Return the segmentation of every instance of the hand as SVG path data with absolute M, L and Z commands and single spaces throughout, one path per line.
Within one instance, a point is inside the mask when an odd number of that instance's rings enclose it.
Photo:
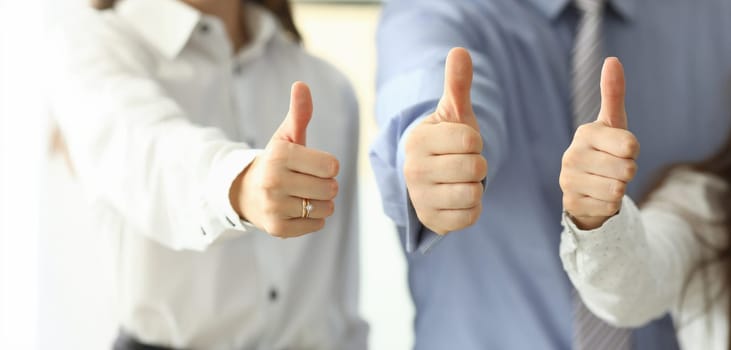
M 473 72 L 471 59 L 468 51 L 462 48 L 451 49 L 446 61 L 444 91 L 436 111 L 413 129 L 405 143 L 405 158 L 404 171 L 407 189 L 417 215 L 421 223 L 436 233 L 441 235 L 473 225 L 479 218 L 482 208 L 483 185 L 481 181 L 486 177 L 488 164 L 486 160 L 481 154 L 483 145 L 478 123 L 472 108 L 470 94 Z
M 640 144 L 633 134 L 627 130 L 627 116 L 624 103 L 625 91 L 625 80 L 622 66 L 617 58 L 609 58 L 605 60 L 601 78 L 601 107 L 597 120 L 580 126 L 577 130 L 571 144 L 563 156 L 560 178 L 560 185 L 563 191 L 563 206 L 579 229 L 589 230 L 599 227 L 609 218 L 619 211 L 627 183 L 633 179 L 637 170 L 636 159 L 639 153 Z
M 335 178 L 339 170 L 338 160 L 330 154 L 305 147 L 306 141 L 306 128 L 311 118 L 313 109 L 310 91 L 306 84 L 298 82 L 292 85 L 289 113 L 277 131 L 273 135 L 264 152 L 253 161 L 236 179 L 231 187 L 230 198 L 233 207 L 240 216 L 273 236 L 282 238 L 295 237 L 322 229 L 326 218 L 334 213 L 334 199 L 338 191 L 338 184 Z M 303 198 L 309 199 L 313 208 L 308 218 L 302 218 L 303 206 Z

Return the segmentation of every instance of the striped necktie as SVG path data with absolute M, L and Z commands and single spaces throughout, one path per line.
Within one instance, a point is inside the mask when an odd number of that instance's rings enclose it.
M 606 0 L 573 0 L 581 16 L 577 29 L 572 58 L 572 84 L 574 124 L 577 126 L 595 120 L 598 114 L 600 106 L 600 78 L 603 54 L 602 39 L 602 18 Z
M 577 30 L 572 59 L 572 82 L 574 126 L 590 122 L 597 118 L 600 106 L 600 78 L 603 54 L 601 33 L 603 12 L 606 0 L 574 0 L 575 5 L 581 15 Z M 574 292 L 574 327 L 573 350 L 627 350 L 631 348 L 631 334 L 629 330 L 612 327 L 595 316 L 586 308 L 578 293 Z

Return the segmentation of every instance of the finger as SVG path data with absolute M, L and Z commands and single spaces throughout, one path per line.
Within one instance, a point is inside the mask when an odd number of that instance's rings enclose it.
M 283 140 L 301 145 L 306 145 L 306 131 L 308 124 L 311 119 L 313 110 L 313 106 L 311 94 L 309 87 L 304 82 L 296 82 L 292 85 L 289 111 L 283 122 L 275 133 L 273 139 Z
M 338 182 L 333 178 L 323 178 L 296 172 L 291 172 L 284 177 L 288 180 L 282 185 L 282 191 L 290 196 L 319 200 L 331 200 L 335 198 L 338 192 Z
M 604 177 L 616 179 L 625 182 L 631 181 L 635 176 L 637 169 L 637 163 L 632 159 L 622 158 L 591 148 L 586 148 L 573 151 L 574 155 L 565 160 L 564 166 L 570 169 L 572 168 L 576 170 Z
M 465 123 L 477 129 L 477 124 L 472 107 L 470 95 L 473 76 L 473 69 L 472 60 L 468 51 L 463 48 L 453 48 L 449 53 L 446 59 L 445 65 L 444 88 L 443 95 L 439 102 L 438 111 L 441 121 L 445 121 L 461 123 Z
M 309 213 L 308 219 L 323 219 L 331 216 L 334 212 L 334 201 L 330 200 L 318 200 L 310 199 L 309 202 L 312 208 Z M 281 218 L 286 219 L 292 219 L 303 218 L 303 199 L 299 197 L 290 197 L 285 200 L 287 209 L 283 210 Z
M 616 57 L 610 57 L 605 60 L 602 70 L 600 86 L 601 90 L 601 105 L 598 120 L 606 125 L 614 128 L 627 129 L 627 116 L 625 108 L 625 79 L 622 65 Z
M 315 232 L 321 230 L 325 224 L 325 219 L 309 219 L 295 218 L 297 219 L 278 220 L 265 230 L 272 236 L 280 238 L 292 238 Z
M 449 210 L 468 209 L 476 207 L 481 203 L 483 192 L 483 184 L 477 183 L 441 184 L 430 186 L 428 191 L 422 191 L 412 195 L 412 201 L 420 203 L 428 203 L 434 210 Z
M 411 154 L 432 155 L 461 154 L 477 154 L 481 153 L 483 146 L 483 141 L 480 133 L 473 128 L 464 124 L 448 122 L 434 124 L 426 123 L 422 124 L 410 134 L 406 145 L 407 153 Z
M 577 130 L 577 140 L 597 150 L 605 152 L 617 157 L 631 159 L 635 159 L 639 156 L 640 145 L 636 137 L 632 133 L 627 130 L 607 127 L 599 123 L 589 123 L 581 126 Z
M 425 180 L 435 183 L 445 184 L 458 183 L 480 182 L 486 177 L 488 165 L 486 160 L 481 154 L 451 154 L 447 155 L 436 155 L 427 158 L 423 165 L 423 172 Z
M 579 218 L 599 218 L 603 219 L 607 217 L 615 215 L 619 210 L 621 202 L 608 202 L 585 196 L 573 194 L 572 195 L 564 196 L 564 208 L 571 216 Z
M 289 153 L 287 157 L 286 167 L 291 170 L 297 172 L 322 178 L 332 178 L 338 175 L 339 169 L 339 162 L 334 156 L 328 153 L 298 145 L 291 145 L 289 148 Z
M 561 177 L 561 187 L 565 193 L 573 193 L 594 198 L 603 201 L 611 202 L 620 201 L 626 190 L 626 183 L 619 180 L 572 170 L 567 170 L 562 172 Z
M 437 233 L 442 235 L 453 231 L 460 230 L 475 224 L 481 215 L 482 206 L 481 204 L 473 208 L 453 210 L 440 210 L 435 213 L 435 220 L 440 223 Z

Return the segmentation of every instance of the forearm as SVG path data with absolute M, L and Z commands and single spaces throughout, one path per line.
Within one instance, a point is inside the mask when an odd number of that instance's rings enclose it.
M 91 199 L 117 212 L 132 229 L 174 249 L 203 249 L 221 234 L 231 229 L 244 230 L 228 202 L 228 189 L 236 176 L 256 155 L 244 145 L 227 140 L 220 130 L 192 124 L 183 110 L 156 81 L 148 69 L 152 64 L 134 47 L 122 42 L 115 43 L 116 37 L 93 33 L 81 34 L 74 31 L 68 40 L 79 42 L 65 43 L 66 37 L 57 41 L 59 55 L 53 62 L 50 88 L 52 111 L 67 142 L 70 158 L 84 190 Z
M 66 120 L 62 124 L 69 141 L 70 155 L 83 188 L 92 201 L 100 203 L 119 213 L 134 230 L 174 249 L 203 249 L 221 234 L 230 229 L 244 229 L 227 201 L 227 191 L 234 177 L 248 164 L 255 154 L 241 145 L 225 140 L 217 130 L 203 129 L 185 122 L 163 122 L 156 126 L 138 126 L 141 130 L 131 127 L 123 128 L 117 123 L 94 131 L 89 125 L 80 126 Z

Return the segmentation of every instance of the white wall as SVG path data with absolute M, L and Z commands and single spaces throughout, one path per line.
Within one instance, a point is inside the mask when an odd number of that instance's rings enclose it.
M 38 44 L 42 36 L 42 20 L 43 12 L 39 1 L 33 0 L 18 1 L 10 0 L 0 0 L 0 349 L 33 349 L 36 345 L 37 306 L 35 302 L 38 290 L 37 271 L 37 237 L 39 218 L 36 202 L 40 195 L 37 187 L 40 171 L 39 159 L 42 153 L 43 115 L 42 103 L 38 92 L 41 79 L 38 69 L 42 63 Z

